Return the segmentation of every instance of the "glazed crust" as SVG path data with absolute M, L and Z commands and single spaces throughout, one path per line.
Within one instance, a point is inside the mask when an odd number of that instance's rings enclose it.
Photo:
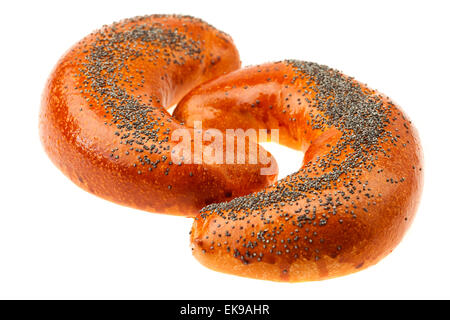
M 191 216 L 197 213 L 200 208 L 214 201 L 222 201 L 257 190 L 273 182 L 277 175 L 260 176 L 260 166 L 247 164 L 235 165 L 173 163 L 171 153 L 175 144 L 171 139 L 171 134 L 178 129 L 187 128 L 173 119 L 165 109 L 178 102 L 183 95 L 200 83 L 239 68 L 240 62 L 238 53 L 230 37 L 198 19 L 186 16 L 164 15 L 154 15 L 129 19 L 104 27 L 89 35 L 71 48 L 60 60 L 51 74 L 43 94 L 40 117 L 40 136 L 46 152 L 58 168 L 80 187 L 96 195 L 117 203 L 146 211 Z
M 258 192 L 225 203 L 208 205 L 195 220 L 191 233 L 191 243 L 194 256 L 204 265 L 215 270 L 236 275 L 266 280 L 295 282 L 327 279 L 352 273 L 375 264 L 395 248 L 412 222 L 418 205 L 423 183 L 422 152 L 417 132 L 402 110 L 387 97 L 329 67 L 301 61 L 283 61 L 238 70 L 199 86 L 181 100 L 173 116 L 189 125 L 196 120 L 203 120 L 203 126 L 224 130 L 230 128 L 256 128 L 279 129 L 281 143 L 304 152 L 303 165 L 299 171 Z

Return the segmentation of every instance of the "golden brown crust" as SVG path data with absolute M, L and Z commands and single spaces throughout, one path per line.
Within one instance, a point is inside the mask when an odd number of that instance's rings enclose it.
M 76 184 L 94 194 L 121 204 L 148 211 L 192 216 L 204 205 L 241 196 L 230 201 L 208 205 L 195 220 L 191 236 L 193 253 L 200 262 L 213 269 L 242 276 L 277 281 L 296 281 L 319 280 L 343 275 L 360 270 L 374 264 L 393 250 L 400 241 L 413 220 L 423 186 L 422 153 L 417 133 L 402 111 L 390 99 L 330 68 L 302 61 L 286 61 L 239 70 L 214 79 L 240 67 L 239 56 L 230 38 L 198 19 L 182 16 L 155 15 L 130 19 L 105 27 L 82 40 L 63 56 L 50 77 L 43 95 L 40 122 L 41 140 L 52 161 Z M 178 105 L 174 117 L 192 127 L 195 120 L 202 120 L 203 128 L 232 129 L 279 129 L 281 143 L 305 152 L 304 163 L 300 171 L 273 184 L 276 174 L 265 176 L 260 174 L 261 165 L 172 163 L 171 155 L 174 145 L 170 135 L 174 130 L 187 128 L 164 111 L 195 86 L 210 79 L 212 80 L 189 93 Z M 250 145 L 243 151 L 248 157 Z
M 305 152 L 303 167 L 299 171 L 258 192 L 224 203 L 207 206 L 195 220 L 191 234 L 191 242 L 194 256 L 204 265 L 218 271 L 259 279 L 292 282 L 318 280 L 345 275 L 371 266 L 393 250 L 400 241 L 414 218 L 423 185 L 422 152 L 417 132 L 401 110 L 388 98 L 335 70 L 312 63 L 297 61 L 284 61 L 238 70 L 202 85 L 191 92 L 179 103 L 173 116 L 189 124 L 202 118 L 204 128 L 257 128 L 280 129 L 280 142 Z
M 154 15 L 124 20 L 113 24 L 91 34 L 78 43 L 63 56 L 50 76 L 43 95 L 40 119 L 40 133 L 42 142 L 50 158 L 71 180 L 84 189 L 103 198 L 128 206 L 148 211 L 181 215 L 193 215 L 203 206 L 214 201 L 221 201 L 256 190 L 272 182 L 277 175 L 263 176 L 259 174 L 260 166 L 243 164 L 235 166 L 198 164 L 176 164 L 171 161 L 171 152 L 174 144 L 169 137 L 174 130 L 185 127 L 173 119 L 164 109 L 175 103 L 187 92 L 199 83 L 239 68 L 240 62 L 238 53 L 230 37 L 198 19 L 186 16 Z

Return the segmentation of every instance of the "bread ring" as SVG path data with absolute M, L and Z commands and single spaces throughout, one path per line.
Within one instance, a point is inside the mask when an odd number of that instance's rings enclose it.
M 333 69 L 313 63 L 289 60 L 237 70 L 200 86 L 192 91 L 179 104 L 173 115 L 190 126 L 194 120 L 203 120 L 203 127 L 214 127 L 222 130 L 230 128 L 255 128 L 280 129 L 280 142 L 304 152 L 303 165 L 299 171 L 258 192 L 222 203 L 207 205 L 195 220 L 191 234 L 191 242 L 194 256 L 204 265 L 215 270 L 236 275 L 260 279 L 291 282 L 317 280 L 341 276 L 369 267 L 391 252 L 400 241 L 413 220 L 423 186 L 422 151 L 416 130 L 406 116 L 392 100 Z
M 171 133 L 184 126 L 173 119 L 165 109 L 177 102 L 188 91 L 202 82 L 239 68 L 240 62 L 238 53 L 230 37 L 202 21 L 188 16 L 154 15 L 129 19 L 106 26 L 83 39 L 62 57 L 50 76 L 43 95 L 40 117 L 40 136 L 45 149 L 51 159 L 71 180 L 84 189 L 94 194 L 117 203 L 148 211 L 181 215 L 193 215 L 202 207 L 214 201 L 222 201 L 257 190 L 273 182 L 277 175 L 260 176 L 260 166 L 247 164 L 233 165 L 172 163 L 171 156 L 174 143 L 170 138 Z

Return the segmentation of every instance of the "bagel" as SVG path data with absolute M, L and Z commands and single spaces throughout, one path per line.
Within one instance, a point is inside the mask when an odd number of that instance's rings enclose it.
M 187 16 L 169 15 L 153 15 L 128 19 L 112 24 L 92 33 L 73 46 L 60 60 L 52 72 L 43 93 L 40 116 L 40 138 L 47 154 L 59 169 L 80 187 L 98 196 L 117 203 L 146 211 L 189 216 L 195 215 L 199 209 L 212 202 L 229 200 L 234 197 L 255 191 L 274 182 L 276 175 L 260 175 L 260 166 L 247 163 L 232 165 L 206 162 L 198 163 L 173 162 L 171 156 L 175 145 L 170 136 L 175 130 L 187 128 L 170 116 L 166 109 L 179 101 L 183 95 L 200 83 L 236 69 L 240 67 L 239 55 L 230 37 L 199 19 Z M 236 148 L 233 155 L 237 157 L 239 152 L 248 154 L 249 150 L 240 151 Z M 202 153 L 204 161 L 209 155 Z
M 413 221 L 423 186 L 422 151 L 417 132 L 403 111 L 391 99 L 334 69 L 314 63 L 294 60 L 287 60 L 237 70 L 201 85 L 192 91 L 181 100 L 172 116 L 190 126 L 201 119 L 203 127 L 224 130 L 232 128 L 279 130 L 280 143 L 304 152 L 303 164 L 300 170 L 261 190 L 226 202 L 211 204 L 202 209 L 200 215 L 195 218 L 191 233 L 191 245 L 194 255 L 203 265 L 221 272 L 258 279 L 292 282 L 319 280 L 345 275 L 372 266 L 393 250 Z

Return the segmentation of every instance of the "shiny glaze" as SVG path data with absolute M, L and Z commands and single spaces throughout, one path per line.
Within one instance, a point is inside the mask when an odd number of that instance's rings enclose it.
M 198 19 L 186 16 L 164 15 L 154 15 L 129 19 L 107 26 L 89 35 L 71 48 L 59 61 L 48 80 L 42 99 L 40 118 L 40 136 L 46 152 L 58 168 L 80 187 L 96 195 L 120 204 L 152 212 L 191 216 L 197 213 L 200 208 L 212 202 L 228 200 L 235 196 L 247 194 L 273 182 L 277 175 L 263 176 L 259 174 L 261 165 L 174 164 L 171 160 L 171 152 L 175 143 L 171 140 L 171 134 L 174 130 L 186 127 L 173 119 L 165 109 L 178 102 L 183 95 L 200 83 L 239 68 L 240 62 L 238 53 L 230 37 Z
M 402 110 L 387 97 L 332 69 L 312 63 L 297 61 L 282 61 L 238 70 L 199 86 L 182 99 L 174 113 L 175 117 L 188 125 L 202 119 L 204 128 L 211 127 L 223 130 L 231 128 L 257 128 L 280 129 L 280 143 L 305 152 L 302 168 L 299 171 L 258 192 L 225 203 L 206 206 L 195 220 L 191 234 L 193 255 L 204 265 L 218 271 L 253 278 L 288 282 L 319 280 L 340 276 L 369 267 L 391 252 L 400 241 L 414 218 L 423 185 L 422 154 L 417 132 Z

